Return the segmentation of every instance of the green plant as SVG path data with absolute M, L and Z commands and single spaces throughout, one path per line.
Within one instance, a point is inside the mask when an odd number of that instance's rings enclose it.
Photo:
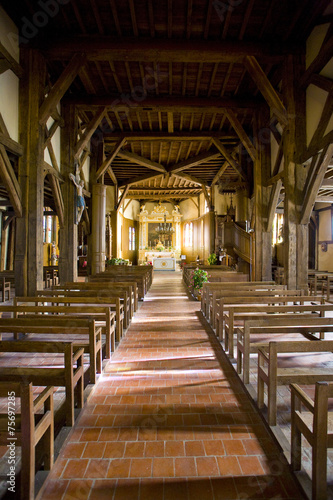
M 203 286 L 203 283 L 208 282 L 208 272 L 200 269 L 197 269 L 191 272 L 191 278 L 192 286 L 193 290 L 201 290 Z
M 107 264 L 110 265 L 128 265 L 128 260 L 127 260 L 120 258 L 115 258 L 115 257 L 108 260 Z
M 211 253 L 213 254 L 210 254 L 207 260 L 208 260 L 208 264 L 211 265 L 215 265 L 217 262 L 217 257 L 215 253 Z

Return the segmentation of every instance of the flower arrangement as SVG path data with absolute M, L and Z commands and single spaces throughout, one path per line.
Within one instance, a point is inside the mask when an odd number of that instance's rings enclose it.
M 210 254 L 207 260 L 208 260 L 208 264 L 211 265 L 216 265 L 217 261 L 217 257 L 215 253 L 211 253 L 213 254 Z
M 155 248 L 156 250 L 160 252 L 164 250 L 165 248 L 162 243 L 158 243 Z
M 191 279 L 192 287 L 194 291 L 196 290 L 201 291 L 203 286 L 203 283 L 208 282 L 208 275 L 207 271 L 199 269 L 195 269 L 197 270 L 192 271 L 190 277 L 191 275 Z

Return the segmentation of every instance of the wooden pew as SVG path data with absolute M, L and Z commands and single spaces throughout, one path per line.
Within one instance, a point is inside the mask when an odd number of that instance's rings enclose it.
M 3 333 L 13 333 L 15 338 L 20 334 L 24 335 L 33 334 L 42 335 L 46 334 L 56 336 L 65 334 L 67 338 L 73 335 L 79 335 L 85 337 L 87 340 L 82 339 L 72 340 L 74 347 L 84 348 L 84 352 L 89 353 L 90 361 L 90 383 L 96 383 L 96 373 L 101 373 L 102 369 L 102 327 L 95 326 L 95 320 L 89 319 L 83 319 L 63 318 L 59 316 L 55 318 L 40 315 L 27 318 L 22 317 L 18 318 L 0 318 L 0 340 Z
M 77 317 L 80 319 L 95 319 L 95 326 L 102 326 L 105 333 L 105 357 L 110 360 L 111 354 L 115 349 L 115 313 L 111 311 L 110 306 L 93 306 L 89 304 L 84 307 L 76 305 L 69 307 L 67 302 L 62 306 L 52 304 L 49 297 L 14 297 L 14 305 L 4 306 L 0 306 L 0 312 L 11 312 L 14 318 L 22 316 L 27 317 L 38 315 L 45 315 L 50 316 L 55 315 L 66 316 L 70 318 Z
M 245 321 L 244 327 L 237 328 L 237 374 L 243 373 L 243 383 L 249 384 L 250 356 L 251 353 L 257 353 L 259 347 L 263 347 L 267 346 L 269 341 L 274 339 L 275 335 L 284 336 L 286 341 L 292 341 L 289 336 L 295 334 L 313 340 L 324 339 L 325 333 L 333 332 L 333 318 L 324 318 L 309 316 L 284 317 L 273 317 L 257 320 Z
M 74 425 L 75 391 L 78 408 L 82 408 L 84 402 L 83 398 L 84 382 L 84 349 L 75 347 L 72 342 L 25 340 L 15 340 L 13 341 L 0 341 L 0 353 L 38 353 L 41 355 L 44 353 L 59 353 L 64 355 L 64 367 L 44 367 L 28 366 L 22 365 L 18 366 L 4 365 L 6 362 L 6 355 L 1 356 L 0 371 L 0 381 L 5 382 L 19 382 L 27 380 L 35 385 L 42 386 L 53 384 L 54 386 L 65 387 L 66 398 L 65 399 L 65 405 L 66 425 L 70 426 Z
M 52 287 L 52 291 L 57 292 L 62 292 L 66 295 L 70 292 L 76 292 L 74 296 L 87 295 L 92 296 L 96 295 L 98 297 L 106 297 L 110 299 L 110 304 L 112 304 L 112 300 L 118 298 L 123 305 L 123 324 L 124 328 L 128 328 L 131 319 L 130 312 L 131 312 L 129 290 L 120 290 L 112 286 L 112 283 L 90 283 L 74 282 L 72 283 L 67 283 L 62 286 Z M 58 296 L 62 294 L 57 293 Z
M 209 314 L 210 322 L 215 329 L 217 324 L 219 325 L 217 331 L 219 338 L 223 329 L 223 324 L 220 324 L 219 320 L 223 317 L 224 311 L 233 305 L 260 304 L 272 304 L 297 303 L 313 302 L 317 299 L 321 304 L 326 302 L 320 297 L 315 297 L 311 299 L 307 295 L 303 295 L 303 290 L 276 290 L 255 290 L 247 291 L 237 290 L 238 297 L 235 290 L 232 294 L 214 290 L 212 294 L 211 309 Z
M 116 316 L 116 341 L 119 342 L 123 336 L 124 310 L 124 306 L 119 297 L 110 297 L 107 293 L 105 297 L 103 293 L 102 294 L 97 290 L 75 291 L 53 290 L 36 290 L 36 296 L 46 299 L 55 305 L 62 304 L 76 304 L 94 306 L 94 305 L 107 306 L 111 306 L 111 311 L 115 311 Z M 27 297 L 17 297 L 17 300 L 22 300 L 23 303 Z M 67 300 L 61 300 L 63 299 L 69 299 Z
M 117 280 L 112 276 L 108 276 L 105 274 L 101 275 L 89 275 L 87 278 L 89 283 L 94 283 L 103 281 L 112 282 L 115 288 L 130 287 L 133 305 L 133 314 L 138 308 L 138 298 L 139 300 L 137 281 L 121 281 Z
M 116 279 L 116 281 L 136 281 L 138 287 L 139 297 L 142 301 L 145 295 L 151 286 L 153 273 L 153 266 L 109 266 L 103 273 L 99 273 L 94 276 L 101 276 L 112 277 Z
M 11 289 L 11 285 L 10 281 L 7 281 L 5 277 L 2 277 L 2 286 L 1 290 L 2 294 L 2 302 L 5 302 L 6 300 L 6 292 L 8 295 L 8 300 L 10 300 Z
M 229 356 L 233 357 L 234 353 L 234 343 L 235 321 L 240 322 L 244 325 L 244 321 L 254 319 L 263 319 L 269 315 L 277 315 L 280 317 L 281 313 L 285 315 L 292 314 L 316 314 L 317 316 L 324 317 L 326 312 L 330 312 L 333 311 L 333 304 L 325 305 L 266 305 L 258 305 L 235 305 L 230 307 L 223 313 L 225 350 L 229 353 Z
M 7 412 L 0 415 L 0 444 L 3 446 L 10 446 L 9 431 L 14 432 L 15 442 L 15 446 L 21 446 L 21 483 L 20 492 L 18 492 L 15 480 L 15 494 L 12 489 L 8 491 L 9 494 L 13 493 L 12 497 L 24 500 L 33 500 L 35 497 L 35 470 L 38 460 L 42 462 L 44 470 L 51 470 L 54 460 L 54 425 L 53 386 L 48 386 L 36 397 L 34 397 L 32 383 L 23 382 L 17 383 L 7 381 L 5 382 L 0 382 L 0 398 L 6 398 L 7 408 Z M 42 446 L 43 457 L 36 456 L 36 447 L 40 442 Z M 21 405 L 20 415 L 17 412 L 17 405 L 14 398 L 19 398 Z M 15 413 L 15 425 L 11 425 L 10 417 Z M 8 462 L 8 472 L 16 472 Z M 10 457 L 9 451 L 4 458 Z M 9 482 L 6 486 L 10 486 Z M 10 482 L 10 475 L 8 479 Z
M 269 342 L 268 348 L 263 347 L 258 349 L 258 390 L 257 395 L 259 408 L 263 408 L 264 404 L 264 386 L 267 385 L 267 391 L 268 423 L 272 426 L 276 425 L 277 395 L 277 387 L 280 385 L 288 385 L 292 383 L 301 384 L 313 384 L 319 381 L 333 381 L 333 340 L 319 340 L 317 341 L 273 342 Z M 322 362 L 317 366 L 297 366 L 296 358 L 292 367 L 286 368 L 280 367 L 278 361 L 278 354 L 287 353 L 310 353 L 329 353 L 329 362 L 322 366 Z
M 278 289 L 274 282 L 237 282 L 237 283 L 230 281 L 231 282 L 217 283 L 210 283 L 208 282 L 203 284 L 202 296 L 201 305 L 201 310 L 206 318 L 209 316 L 209 309 L 210 297 L 213 291 L 215 290 L 226 291 L 229 295 L 229 291 L 234 291 L 240 289 L 245 291 L 256 290 L 261 290 L 274 289 Z
M 302 433 L 312 448 L 312 500 L 325 500 L 328 498 L 327 491 L 327 450 L 333 448 L 333 412 L 328 410 L 328 399 L 333 397 L 333 383 L 324 382 L 317 382 L 315 386 L 315 395 L 313 400 L 296 384 L 290 384 L 291 396 L 291 464 L 292 470 L 297 471 L 301 470 L 302 445 Z M 306 407 L 306 412 L 302 411 L 302 407 Z

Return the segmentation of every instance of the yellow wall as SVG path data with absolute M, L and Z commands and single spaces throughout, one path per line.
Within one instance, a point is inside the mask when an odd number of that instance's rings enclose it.
M 199 254 L 200 259 L 207 263 L 207 259 L 210 253 L 210 241 L 211 237 L 210 232 L 210 221 L 211 215 L 208 213 L 201 217 L 193 220 L 186 220 L 182 225 L 182 249 L 181 254 L 186 256 L 186 261 L 187 263 L 195 261 Z M 193 247 L 184 247 L 184 227 L 186 223 L 193 223 Z
M 327 210 L 318 212 L 319 218 L 318 242 L 317 246 L 318 264 L 318 270 L 329 271 L 333 271 L 333 246 L 332 223 L 332 210 L 330 205 Z M 325 242 L 327 245 L 327 251 L 323 251 L 322 246 L 320 242 Z
M 137 264 L 138 246 L 138 240 L 139 242 L 138 234 L 139 226 L 138 222 L 132 219 L 126 219 L 122 214 L 118 214 L 118 228 L 120 239 L 118 242 L 118 250 L 117 257 L 120 257 L 124 259 L 127 259 L 135 265 Z M 136 243 L 134 252 L 129 250 L 129 227 L 134 227 L 136 231 Z

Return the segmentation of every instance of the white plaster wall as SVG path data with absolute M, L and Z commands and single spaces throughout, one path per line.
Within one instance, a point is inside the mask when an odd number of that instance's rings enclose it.
M 198 217 L 198 210 L 195 204 L 189 199 L 180 202 L 179 207 L 180 205 L 180 210 L 181 214 L 183 214 L 182 222 L 187 221 L 185 220 L 190 220 L 194 219 Z M 196 196 L 194 199 L 196 205 L 198 201 Z
M 9 133 L 10 137 L 19 143 L 19 78 L 10 70 L 8 70 L 0 75 L 0 111 Z M 0 8 L 0 41 L 14 58 L 18 61 L 19 59 L 18 36 L 17 28 L 1 7 Z
M 123 213 L 124 217 L 128 219 L 135 220 L 136 220 L 138 215 L 140 211 L 140 205 L 139 201 L 135 200 L 132 200 L 126 208 L 126 209 Z M 129 200 L 127 199 L 125 199 L 124 205 L 125 207 Z

